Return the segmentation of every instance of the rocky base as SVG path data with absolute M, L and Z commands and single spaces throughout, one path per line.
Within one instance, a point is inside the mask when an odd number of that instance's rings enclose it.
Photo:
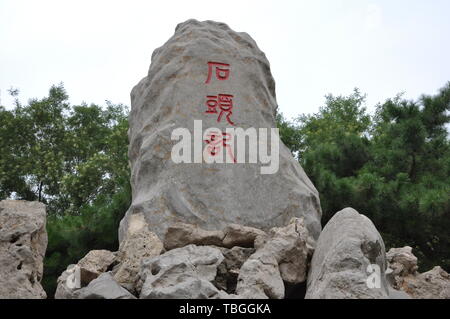
M 440 267 L 438 265 L 428 272 L 422 273 L 417 273 L 417 259 L 412 253 L 412 248 L 407 246 L 402 248 L 393 248 L 388 251 L 387 256 L 389 267 L 387 277 L 394 289 L 407 293 L 411 298 L 418 299 L 450 299 L 450 275 Z
M 285 297 L 285 291 L 289 291 L 291 297 L 295 294 L 292 288 L 306 281 L 308 262 L 314 247 L 302 218 L 293 218 L 287 226 L 274 228 L 267 232 L 254 228 L 237 225 L 230 225 L 221 231 L 207 231 L 189 224 L 178 223 L 168 228 L 163 242 L 154 234 L 148 231 L 148 227 L 138 215 L 139 222 L 130 223 L 127 235 L 117 252 L 101 251 L 91 251 L 76 265 L 72 265 L 58 278 L 58 286 L 55 299 L 89 299 L 96 298 L 113 299 L 136 298 L 146 299 L 177 298 L 195 299 L 214 298 L 273 298 L 280 299 Z
M 309 235 L 302 218 L 293 218 L 286 227 L 275 227 L 266 232 L 255 228 L 232 224 L 219 231 L 202 229 L 190 224 L 178 223 L 168 228 L 162 242 L 149 228 L 142 216 L 136 215 L 130 224 L 125 238 L 117 252 L 99 250 L 90 252 L 76 265 L 72 265 L 59 277 L 56 298 L 67 299 L 90 299 L 94 298 L 113 299 L 236 299 L 268 299 L 297 298 L 320 299 L 375 299 L 450 298 L 450 275 L 439 267 L 422 274 L 417 273 L 417 260 L 410 247 L 395 248 L 386 253 L 382 238 L 370 220 L 353 209 L 348 208 L 337 213 L 326 226 L 316 244 Z

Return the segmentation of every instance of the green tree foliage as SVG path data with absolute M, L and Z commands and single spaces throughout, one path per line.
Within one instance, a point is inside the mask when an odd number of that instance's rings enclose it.
M 437 265 L 450 269 L 450 198 L 450 145 L 449 136 L 446 126 L 450 121 L 450 82 L 436 96 L 423 96 L 416 102 L 404 100 L 399 96 L 379 105 L 374 116 L 369 116 L 364 106 L 365 98 L 356 90 L 349 97 L 327 95 L 325 104 L 316 115 L 302 115 L 292 123 L 279 117 L 280 136 L 298 157 L 305 170 L 319 191 L 323 212 L 322 224 L 326 223 L 336 212 L 346 207 L 353 207 L 370 218 L 382 233 L 388 247 L 408 245 L 414 248 L 422 269 Z
M 124 181 L 123 186 L 118 188 L 113 194 L 102 194 L 98 196 L 92 204 L 86 204 L 81 207 L 77 215 L 69 214 L 63 216 L 55 215 L 49 217 L 47 222 L 48 240 L 48 244 L 44 266 L 44 272 L 43 285 L 48 295 L 52 296 L 56 290 L 57 280 L 58 276 L 65 270 L 68 265 L 76 263 L 91 250 L 100 249 L 106 249 L 112 251 L 117 251 L 118 247 L 118 232 L 119 223 L 130 205 L 131 193 L 129 183 Z
M 117 231 L 119 223 L 130 203 L 129 169 L 127 155 L 128 110 L 122 105 L 115 105 L 109 102 L 103 107 L 96 105 L 82 105 L 70 106 L 63 84 L 50 88 L 47 98 L 30 100 L 27 105 L 22 105 L 16 100 L 14 109 L 10 111 L 0 107 L 0 145 L 2 152 L 0 159 L 0 199 L 11 198 L 41 201 L 47 205 L 48 220 L 47 227 L 49 242 L 44 263 L 44 287 L 51 297 L 56 287 L 56 280 L 66 266 L 76 262 L 92 249 L 117 249 Z M 12 95 L 17 97 L 18 91 L 12 90 Z
M 279 129 L 279 135 L 283 143 L 291 150 L 293 154 L 297 159 L 302 145 L 302 136 L 299 129 L 298 125 L 289 121 L 284 118 L 283 114 L 278 113 L 276 117 L 277 126 Z

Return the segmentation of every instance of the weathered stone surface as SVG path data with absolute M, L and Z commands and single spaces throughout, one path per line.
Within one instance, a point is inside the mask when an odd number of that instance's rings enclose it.
M 173 285 L 169 285 L 155 289 L 148 290 L 145 285 L 143 289 L 143 295 L 142 293 L 140 299 L 215 299 L 215 296 L 219 293 L 216 287 L 211 283 L 198 277 L 188 277 L 178 283 Z
M 46 298 L 46 294 L 43 289 L 40 283 L 43 275 L 43 260 L 47 245 L 46 218 L 46 210 L 44 204 L 37 202 L 31 202 L 11 200 L 5 200 L 0 202 L 0 299 L 18 298 L 23 299 L 37 299 Z
M 81 285 L 84 286 L 88 285 L 91 281 L 97 278 L 100 274 L 104 272 L 115 262 L 116 258 L 115 254 L 107 250 L 92 250 L 84 257 L 77 263 L 80 268 L 80 277 Z
M 402 284 L 400 288 L 408 294 L 415 299 L 450 299 L 450 274 L 448 273 L 440 267 L 436 266 L 431 270 L 427 272 L 415 275 L 410 275 L 403 278 Z
M 236 246 L 251 248 L 254 247 L 254 242 L 257 236 L 264 236 L 265 232 L 261 230 L 252 227 L 248 227 L 240 225 L 232 224 L 227 226 L 224 230 L 225 236 L 223 239 L 222 246 L 230 248 Z
M 235 246 L 250 248 L 254 247 L 254 242 L 257 237 L 267 235 L 264 231 L 251 227 L 234 224 L 226 226 L 223 231 L 217 230 L 205 230 L 195 225 L 183 223 L 176 223 L 168 227 L 168 228 L 164 238 L 164 246 L 166 250 L 169 250 L 186 246 L 190 244 L 199 245 L 204 245 L 231 248 Z
M 116 254 L 107 250 L 92 250 L 81 259 L 80 259 L 76 265 L 69 265 L 63 273 L 59 277 L 57 280 L 57 288 L 55 294 L 55 299 L 80 299 L 81 288 L 86 287 L 87 285 L 109 269 L 117 262 Z
M 78 293 L 78 299 L 137 299 L 132 294 L 118 284 L 113 278 L 109 272 L 108 273 L 104 273 L 94 280 L 90 282 L 88 286 L 81 289 Z
M 284 285 L 279 270 L 277 260 L 273 256 L 265 254 L 259 256 L 258 251 L 251 256 L 243 265 L 240 270 L 238 280 L 236 291 L 237 295 L 246 299 L 265 299 L 269 298 L 274 299 L 280 299 L 284 298 Z
M 305 281 L 307 273 L 308 255 L 310 250 L 308 242 L 308 231 L 304 224 L 303 218 L 293 218 L 287 226 L 283 227 L 276 227 L 271 229 L 268 236 L 262 236 L 256 246 L 257 250 L 260 255 L 270 255 L 274 256 L 278 263 L 281 276 L 284 281 L 291 284 L 297 284 Z
M 407 246 L 402 248 L 391 248 L 386 254 L 387 261 L 391 271 L 386 275 L 394 289 L 399 289 L 403 284 L 403 278 L 410 275 L 415 275 L 418 269 L 417 262 L 417 257 L 413 255 L 411 247 Z
M 199 245 L 209 245 L 222 246 L 222 241 L 225 235 L 222 231 L 216 231 L 212 230 L 210 231 L 204 230 L 195 225 L 182 223 L 177 223 L 168 227 L 166 234 L 164 238 L 164 249 L 169 250 L 186 246 L 190 244 Z
M 308 279 L 308 286 L 305 299 L 357 299 L 388 298 L 388 286 L 385 276 L 386 262 L 384 242 L 373 224 L 368 218 L 351 208 L 347 208 L 334 215 L 324 228 L 319 238 L 311 263 Z M 367 281 L 370 275 L 367 271 L 369 265 L 378 265 L 380 272 L 380 288 L 369 288 Z
M 118 259 L 120 263 L 116 269 L 114 269 L 114 279 L 124 287 L 133 292 L 134 290 L 138 274 L 140 269 L 141 261 L 145 258 L 157 256 L 164 250 L 163 245 L 158 236 L 149 230 L 142 214 L 136 214 L 132 216 L 133 221 L 129 226 L 128 233 L 125 240 L 120 243 L 118 254 Z
M 212 283 L 217 275 L 217 268 L 224 258 L 219 249 L 206 246 L 201 246 L 189 245 L 182 248 L 176 248 L 156 257 L 143 259 L 140 275 L 140 279 L 142 286 L 140 293 L 140 298 L 145 299 L 159 299 L 163 298 L 172 299 L 192 299 L 215 298 L 223 297 L 222 293 L 219 297 L 219 291 Z
M 401 290 L 397 290 L 391 287 L 388 287 L 389 293 L 389 299 L 413 299 L 408 294 Z
M 247 259 L 239 272 L 238 282 L 236 290 L 237 294 L 248 297 L 261 298 L 272 298 L 279 299 L 284 298 L 285 290 L 284 282 L 291 284 L 297 284 L 305 281 L 306 277 L 308 258 L 308 250 L 307 243 L 308 237 L 308 232 L 304 224 L 303 218 L 293 218 L 287 226 L 283 227 L 274 227 L 266 234 L 262 234 L 258 236 L 255 242 L 256 252 Z
M 79 299 L 79 295 L 81 286 L 81 282 L 79 281 L 80 275 L 80 270 L 78 265 L 73 264 L 68 266 L 64 272 L 58 277 L 57 282 L 57 287 L 54 298 L 57 299 Z
M 207 95 L 228 94 L 233 95 L 232 119 L 235 127 L 263 129 L 276 128 L 275 115 L 277 104 L 275 97 L 275 85 L 270 70 L 269 62 L 249 34 L 232 31 L 226 24 L 209 21 L 203 22 L 189 20 L 177 26 L 174 36 L 154 52 L 148 75 L 135 86 L 131 93 L 131 105 L 129 139 L 129 155 L 131 167 L 132 203 L 121 225 L 119 233 L 120 242 L 125 236 L 130 216 L 142 212 L 152 231 L 162 238 L 169 226 L 177 222 L 191 223 L 208 230 L 220 230 L 232 223 L 268 230 L 272 227 L 286 225 L 292 217 L 303 217 L 311 236 L 317 239 L 321 229 L 320 221 L 321 211 L 318 192 L 287 147 L 280 142 L 279 170 L 274 174 L 261 174 L 261 168 L 268 166 L 260 162 L 243 164 L 174 163 L 171 159 L 172 146 L 179 142 L 171 139 L 172 131 L 177 128 L 186 128 L 193 135 L 194 120 L 202 120 L 203 129 L 215 127 L 221 130 L 231 127 L 224 117 L 219 123 L 217 114 L 205 114 Z M 211 60 L 230 64 L 230 75 L 227 81 L 212 80 L 207 85 L 208 64 Z
M 240 269 L 246 260 L 255 252 L 255 248 L 245 248 L 236 246 L 230 249 L 224 248 L 220 248 L 221 251 L 225 258 L 222 262 L 218 267 L 217 275 L 214 282 L 215 286 L 224 291 L 230 294 L 234 294 L 236 290 L 236 287 Z
M 400 248 L 393 248 L 388 251 L 386 255 L 389 267 L 387 277 L 394 289 L 390 291 L 393 296 L 404 296 L 405 292 L 410 298 L 419 299 L 450 299 L 450 275 L 438 266 L 427 272 L 423 273 L 418 273 L 417 258 L 412 252 L 412 248 L 408 246 Z

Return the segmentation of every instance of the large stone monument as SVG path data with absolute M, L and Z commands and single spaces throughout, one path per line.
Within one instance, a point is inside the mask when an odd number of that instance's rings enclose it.
M 132 89 L 129 137 L 129 155 L 131 167 L 132 203 L 120 226 L 119 235 L 121 242 L 129 230 L 138 227 L 144 222 L 149 225 L 150 230 L 162 237 L 168 227 L 176 222 L 190 223 L 206 229 L 221 229 L 231 223 L 255 227 L 266 230 L 272 227 L 286 225 L 294 217 L 304 217 L 305 223 L 311 237 L 316 240 L 321 230 L 321 210 L 318 192 L 296 160 L 272 129 L 276 127 L 275 117 L 277 106 L 275 95 L 275 86 L 268 61 L 249 34 L 232 31 L 226 24 L 208 21 L 189 20 L 178 25 L 174 35 L 161 47 L 154 51 L 149 73 Z M 243 139 L 246 144 L 239 144 L 238 135 L 243 132 L 249 135 Z M 183 132 L 188 132 L 190 139 L 181 136 Z M 235 133 L 228 133 L 227 129 L 236 129 Z

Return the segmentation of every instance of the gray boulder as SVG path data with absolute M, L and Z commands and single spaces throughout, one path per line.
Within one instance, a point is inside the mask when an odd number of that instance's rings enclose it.
M 219 293 L 218 289 L 212 284 L 217 274 L 217 269 L 224 257 L 219 249 L 206 246 L 201 246 L 189 245 L 182 248 L 176 248 L 156 257 L 144 259 L 142 263 L 140 274 L 140 280 L 141 284 L 140 295 L 140 299 L 193 299 L 224 298 L 225 292 Z
M 368 218 L 351 208 L 347 208 L 334 215 L 324 228 L 320 236 L 312 258 L 307 284 L 306 299 L 384 299 L 389 297 L 388 286 L 385 276 L 386 265 L 385 248 L 383 240 L 373 224 Z
M 43 273 L 43 260 L 47 245 L 46 218 L 46 209 L 44 204 L 37 202 L 31 202 L 11 200 L 5 200 L 0 202 L 0 299 L 41 299 L 46 298 L 46 294 L 41 285 L 41 281 Z
M 412 275 L 412 276 L 416 275 L 418 268 L 417 262 L 418 262 L 417 258 L 412 252 L 412 248 L 408 246 L 400 248 L 391 248 L 386 254 L 386 256 L 389 268 L 387 274 L 387 278 L 392 286 L 392 287 L 396 289 L 400 289 L 403 285 L 403 279 L 408 276 Z
M 287 226 L 273 228 L 266 234 L 261 235 L 256 238 L 255 243 L 256 252 L 247 259 L 240 270 L 237 284 L 236 293 L 245 298 L 265 298 L 280 299 L 284 298 L 285 290 L 284 282 L 291 284 L 297 284 L 305 281 L 307 272 L 308 258 L 308 232 L 304 224 L 303 218 L 293 218 Z
M 280 142 L 279 167 L 274 174 L 262 174 L 262 169 L 269 165 L 260 162 L 243 164 L 215 163 L 176 163 L 171 159 L 172 148 L 180 142 L 171 139 L 173 130 L 185 127 L 193 137 L 194 120 L 201 120 L 203 129 L 214 127 L 223 132 L 226 128 L 243 128 L 268 129 L 276 127 L 275 116 L 277 105 L 275 94 L 275 86 L 268 61 L 253 39 L 248 34 L 231 30 L 226 24 L 208 21 L 189 20 L 178 25 L 173 36 L 161 47 L 154 51 L 149 72 L 131 91 L 131 110 L 129 120 L 129 156 L 131 168 L 132 203 L 121 223 L 119 234 L 120 242 L 125 238 L 130 218 L 134 214 L 143 213 L 151 229 L 162 239 L 168 227 L 178 222 L 193 224 L 207 230 L 220 230 L 232 223 L 268 230 L 272 227 L 286 225 L 292 217 L 303 217 L 311 236 L 317 239 L 321 229 L 321 210 L 318 192 L 287 147 Z M 216 96 L 220 94 L 232 94 L 232 114 L 223 111 L 230 106 L 225 105 L 216 113 L 206 113 L 208 96 Z M 213 64 L 207 62 L 220 62 L 228 65 L 228 77 Z M 207 144 L 200 135 L 195 138 L 201 141 L 203 149 Z M 205 83 L 209 73 L 211 78 L 209 83 Z M 193 151 L 190 159 L 194 161 Z M 280 141 L 275 135 L 274 141 Z
M 285 291 L 283 281 L 281 277 L 276 257 L 266 254 L 259 255 L 257 251 L 244 263 L 240 270 L 237 284 L 236 293 L 239 297 L 246 299 L 283 299 Z
M 400 248 L 391 248 L 386 254 L 387 262 L 389 263 L 389 267 L 395 270 L 397 274 L 404 275 L 414 274 L 417 272 L 418 266 L 417 264 L 418 260 L 416 256 L 412 252 L 412 247 L 407 246 Z
M 93 250 L 89 252 L 76 264 L 69 265 L 63 273 L 57 278 L 57 288 L 55 294 L 55 299 L 80 299 L 80 295 L 82 291 L 82 288 L 87 286 L 114 265 L 117 261 L 116 253 L 111 252 L 107 250 Z
M 78 299 L 137 299 L 132 294 L 118 284 L 113 278 L 110 273 L 103 273 L 97 278 L 89 283 L 87 287 L 81 289 L 78 293 Z
M 114 253 L 107 250 L 92 250 L 76 264 L 80 267 L 80 281 L 82 286 L 88 285 L 91 281 L 95 279 L 101 274 L 107 270 L 116 260 L 116 256 Z
M 70 264 L 66 269 L 57 279 L 57 287 L 54 298 L 57 299 L 79 299 L 80 290 L 81 286 L 80 274 L 80 270 L 79 266 L 75 264 Z
M 245 261 L 255 252 L 255 248 L 247 248 L 235 246 L 230 249 L 224 248 L 220 248 L 221 251 L 225 258 L 222 262 L 218 267 L 217 275 L 214 282 L 215 286 L 224 291 L 230 294 L 234 294 L 236 290 L 237 283 L 240 270 Z
M 256 241 L 255 247 L 259 255 L 270 255 L 274 256 L 278 263 L 281 276 L 284 282 L 295 284 L 301 283 L 306 280 L 309 255 L 313 249 L 315 243 L 309 241 L 310 237 L 304 223 L 303 218 L 293 218 L 287 226 L 283 227 L 275 227 L 270 230 L 267 236 L 260 236 Z
M 163 244 L 156 234 L 150 231 L 147 224 L 145 222 L 142 214 L 136 214 L 132 216 L 133 221 L 129 225 L 128 233 L 125 240 L 121 242 L 117 256 L 119 264 L 113 269 L 114 279 L 124 287 L 133 292 L 135 291 L 135 285 L 138 278 L 141 263 L 143 259 L 160 255 L 164 251 Z

